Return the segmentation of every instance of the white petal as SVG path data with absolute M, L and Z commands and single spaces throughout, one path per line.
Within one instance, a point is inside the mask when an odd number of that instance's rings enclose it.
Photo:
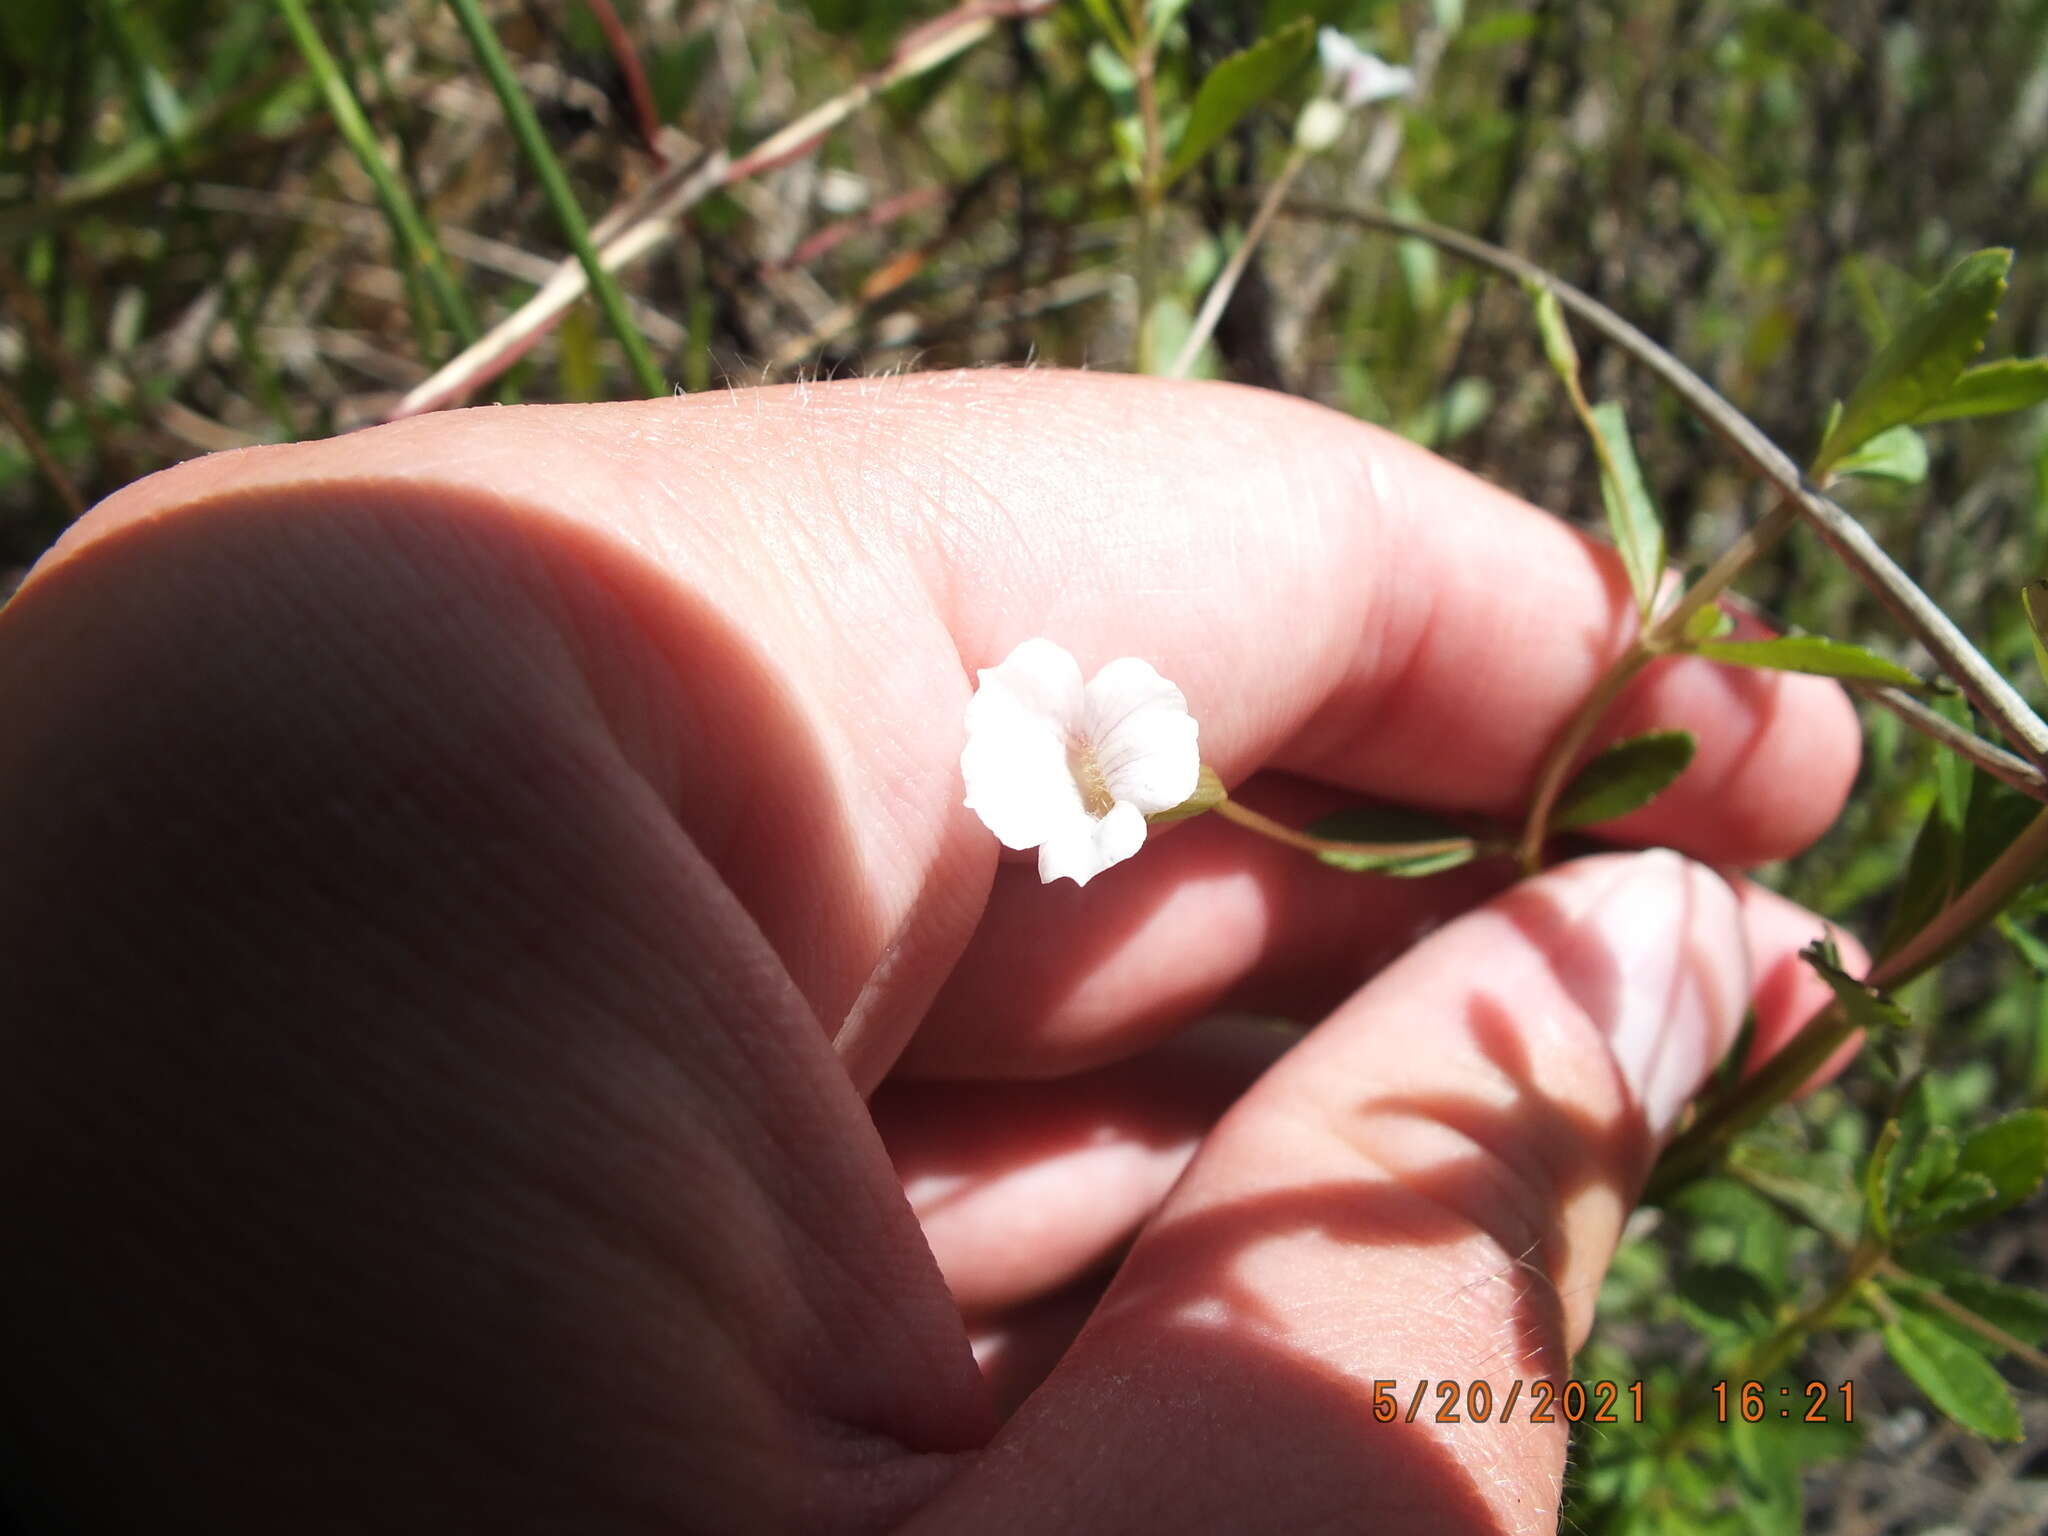
M 1141 815 L 1171 809 L 1194 793 L 1200 774 L 1198 727 L 1180 690 L 1140 658 L 1121 658 L 1101 668 L 1086 690 L 1085 730 L 1110 793 L 1116 801 L 1132 803 Z
M 1078 664 L 1066 650 L 1042 638 L 1024 641 L 997 667 L 979 671 L 979 685 L 966 711 L 967 742 L 961 756 L 966 802 L 1006 847 L 1022 849 L 1038 846 L 1051 831 L 1075 814 L 1085 814 L 1069 761 L 1069 741 L 1083 729 L 1085 693 Z
M 1318 31 L 1317 48 L 1320 64 L 1326 76 L 1333 79 L 1345 73 L 1358 58 L 1365 56 L 1364 50 L 1346 35 L 1333 27 L 1325 26 Z
M 1093 876 L 1135 854 L 1143 844 L 1147 830 L 1143 812 L 1130 802 L 1120 801 L 1099 822 L 1084 813 L 1060 826 L 1039 848 L 1039 872 L 1042 883 L 1049 884 L 1060 878 L 1070 878 L 1083 887 Z
M 1415 83 L 1412 71 L 1405 67 L 1391 65 L 1333 28 L 1325 27 L 1319 32 L 1317 42 L 1319 59 L 1328 84 L 1347 108 L 1354 108 L 1408 93 Z
M 1406 67 L 1391 65 L 1371 54 L 1364 54 L 1345 74 L 1342 89 L 1342 98 L 1346 106 L 1353 108 L 1408 94 L 1413 89 L 1414 79 L 1412 71 Z

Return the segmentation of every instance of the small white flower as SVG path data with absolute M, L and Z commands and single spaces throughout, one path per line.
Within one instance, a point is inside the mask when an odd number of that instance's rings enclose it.
M 1318 53 L 1327 84 L 1345 108 L 1351 109 L 1410 93 L 1414 85 L 1414 74 L 1407 67 L 1391 65 L 1333 28 L 1325 27 L 1318 33 Z
M 1128 657 L 1109 662 L 1085 686 L 1075 657 L 1043 638 L 1024 641 L 997 667 L 979 670 L 979 685 L 966 711 L 967 742 L 960 761 L 967 792 L 965 801 L 1006 847 L 1019 850 L 1038 847 L 1040 879 L 1046 883 L 1065 876 L 1084 886 L 1094 875 L 1136 853 L 1147 835 L 1146 815 L 1177 807 L 1194 794 L 1200 777 L 1198 729 L 1182 692 L 1142 659 Z

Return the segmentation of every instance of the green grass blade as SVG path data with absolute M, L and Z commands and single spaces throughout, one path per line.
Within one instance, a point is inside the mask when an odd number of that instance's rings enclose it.
M 612 273 L 603 265 L 565 172 L 547 143 L 531 105 L 515 77 L 503 48 L 476 0 L 448 0 L 503 106 L 510 128 L 541 183 L 543 191 L 582 266 L 608 324 L 624 348 L 642 393 L 649 397 L 667 394 L 669 387 L 646 342 L 628 314 L 623 294 Z
M 317 32 L 302 0 L 275 0 L 299 50 L 319 84 L 340 133 L 371 180 L 376 196 L 410 265 L 421 274 L 444 317 L 465 343 L 474 341 L 479 333 L 467 304 L 453 278 L 437 240 L 382 151 L 351 86 Z

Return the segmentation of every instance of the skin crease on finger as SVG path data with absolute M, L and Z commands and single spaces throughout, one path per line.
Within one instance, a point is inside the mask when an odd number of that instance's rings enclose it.
M 1061 634 L 1095 661 L 1143 652 L 1187 688 L 1227 778 L 1273 759 L 1347 789 L 1486 809 L 1513 802 L 1541 740 L 1618 641 L 1612 558 L 1473 480 L 1324 411 L 1237 390 L 994 375 L 604 409 L 480 412 L 354 439 L 219 459 L 140 486 L 95 516 L 35 575 L 5 616 L 14 719 L 38 722 L 0 762 L 56 805 L 66 734 L 99 752 L 88 778 L 158 804 L 165 821 L 64 823 L 118 872 L 120 859 L 172 847 L 182 861 L 109 891 L 96 937 L 19 892 L 22 931 L 82 944 L 85 969 L 183 987 L 260 981 L 280 1017 L 342 1010 L 279 1068 L 268 1014 L 126 1042 L 209 1084 L 207 1047 L 248 1051 L 220 1082 L 249 1089 L 210 1141 L 161 1106 L 154 1169 L 212 1222 L 242 1215 L 182 1159 L 218 1157 L 237 1180 L 258 1172 L 228 1130 L 276 1136 L 312 1194 L 347 1202 L 357 1173 L 401 1196 L 391 1230 L 417 1237 L 446 1268 L 428 1314 L 461 1339 L 462 1240 L 503 1222 L 481 1193 L 510 1159 L 538 1180 L 536 1220 L 589 1191 L 621 1240 L 578 1277 L 593 1297 L 616 1266 L 659 1320 L 662 1272 L 702 1229 L 761 1237 L 708 1282 L 690 1271 L 684 1299 L 744 1320 L 717 1331 L 736 1356 L 766 1363 L 764 1423 L 779 1392 L 803 1423 L 951 1453 L 978 1423 L 963 1341 L 856 1095 L 882 1076 L 962 952 L 997 874 L 994 847 L 958 799 L 959 719 L 973 669 L 1030 633 Z M 1697 783 L 1675 788 L 1660 825 L 1718 859 L 1789 850 L 1830 816 L 1855 762 L 1845 705 L 1828 684 L 1728 688 L 1687 666 L 1646 683 L 1703 741 Z M 669 1207 L 636 1164 L 643 1143 L 694 1170 L 700 1161 L 763 1196 L 739 1210 Z M 383 947 L 322 949 L 323 926 L 397 950 L 455 1034 L 398 1027 Z M 1091 957 L 1171 984 L 1176 948 L 1212 942 L 1197 924 Z M 37 1035 L 66 1091 L 39 1112 L 92 1101 L 93 1065 L 56 1033 Z M 678 1060 L 665 998 L 725 987 L 691 1016 L 719 1050 Z M 864 1376 L 850 1338 L 883 1337 L 899 1367 L 945 1380 L 943 1392 Z M 498 1273 L 521 1321 L 552 1340 L 529 1252 Z M 468 969 L 420 966 L 422 924 L 471 946 Z M 1418 501 L 1467 507 L 1484 531 L 1439 540 Z M 520 1021 L 473 1083 L 488 1003 Z M 158 783 L 148 752 L 166 739 L 192 753 L 188 779 Z M 252 959 L 207 916 L 230 912 L 276 942 Z M 326 1078 L 369 1068 L 365 1107 L 324 1099 Z M 402 1117 L 378 1110 L 390 1085 L 451 1098 Z M 38 863 L 58 870 L 65 850 L 37 825 L 12 829 Z M 123 1061 L 125 1013 L 99 1008 L 96 1047 Z M 153 593 L 155 631 L 98 599 Z M 633 1331 L 616 1315 L 598 1360 L 633 1360 Z M 402 1310 L 403 1266 L 356 1288 Z M 276 1228 L 288 1245 L 343 1243 L 354 1230 Z M 1157 900 L 1143 857 L 1124 869 L 1127 900 Z M 579 1394 L 607 1384 L 581 1355 L 559 1364 Z M 48 996 L 76 1003 L 75 978 L 34 972 Z M 38 681 L 37 665 L 67 666 L 77 694 Z M 691 1114 L 663 1111 L 657 1088 L 691 1095 Z M 194 979 L 178 967 L 213 955 L 226 970 Z M 1142 982 L 1126 998 L 1132 1016 L 1153 1008 Z
M 132 521 L 274 486 L 302 496 L 375 485 L 417 497 L 461 491 L 565 546 L 594 536 L 647 562 L 709 620 L 680 623 L 656 601 L 636 605 L 675 675 L 652 689 L 699 696 L 706 626 L 742 635 L 756 667 L 787 704 L 682 710 L 716 727 L 686 750 L 661 719 L 642 725 L 650 776 L 783 955 L 865 1089 L 897 1059 L 981 917 L 994 869 L 993 841 L 959 802 L 957 750 L 969 675 L 1030 634 L 1055 636 L 1093 667 L 1117 655 L 1142 654 L 1184 688 L 1203 727 L 1204 755 L 1233 783 L 1262 761 L 1366 793 L 1450 809 L 1505 812 L 1524 794 L 1538 753 L 1625 638 L 1629 599 L 1614 555 L 1416 448 L 1315 406 L 1254 391 L 1082 375 L 996 373 L 848 382 L 614 407 L 469 412 L 324 443 L 206 460 L 135 487 L 72 533 L 57 561 Z M 1616 707 L 1617 728 L 1684 723 L 1701 737 L 1696 762 L 1669 794 L 1612 830 L 1735 865 L 1792 852 L 1831 820 L 1856 766 L 1857 734 L 1843 694 L 1825 681 L 1679 662 L 1652 671 Z M 750 799 L 769 721 L 786 707 L 815 723 L 856 889 L 826 896 L 764 856 L 779 834 Z M 1007 1052 L 978 1011 L 941 1003 L 913 1053 L 922 1070 L 1058 1072 L 1078 1064 L 1067 1045 L 1035 1062 L 1029 1035 Z M 1079 996 L 1087 965 L 1171 979 L 1187 937 L 1154 927 L 1042 958 Z M 1027 935 L 1077 894 L 1064 884 L 1005 903 L 997 922 Z M 1140 859 L 1103 877 L 1124 912 L 1145 911 L 1165 889 Z M 1157 1037 L 1112 1026 L 1084 1055 L 1111 1060 Z M 1240 959 L 1211 977 L 1215 996 L 1260 965 L 1260 949 L 1235 941 Z M 948 992 L 972 997 L 978 986 L 972 953 Z M 1245 850 L 1244 868 L 1273 868 L 1270 850 Z

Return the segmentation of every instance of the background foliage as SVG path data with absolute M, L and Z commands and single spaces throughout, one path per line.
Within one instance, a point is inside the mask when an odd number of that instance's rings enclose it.
M 0 593 L 81 508 L 137 475 L 205 450 L 339 432 L 382 419 L 433 372 L 520 307 L 612 208 L 728 152 L 737 156 L 901 58 L 902 39 L 943 7 L 904 0 L 522 0 L 444 6 L 425 0 L 8 0 L 0 18 Z M 1327 211 L 1374 204 L 1469 231 L 1528 256 L 1634 319 L 1803 461 L 1820 443 L 1825 416 L 1921 290 L 1970 249 L 2009 244 L 2019 253 L 1987 357 L 2048 351 L 2048 0 L 1599 0 L 1195 0 L 1165 7 L 1155 100 L 1166 133 L 1203 119 L 1197 89 L 1220 63 L 1303 16 L 1341 26 L 1421 76 L 1417 98 L 1358 120 L 1335 150 L 1309 163 L 1202 354 L 1198 371 L 1307 395 L 1414 436 L 1564 515 L 1598 521 L 1598 484 L 1587 440 L 1547 366 L 1524 294 L 1414 240 L 1364 233 Z M 693 390 L 818 374 L 1001 363 L 1160 367 L 1281 164 L 1311 69 L 1261 85 L 1143 219 L 1144 125 L 1137 84 L 1104 37 L 1119 0 L 1000 20 L 969 48 L 859 100 L 815 147 L 712 187 L 598 298 L 581 300 L 472 400 L 609 399 L 659 380 Z M 1920 1087 L 1863 1070 L 1750 1139 L 1741 1170 L 1692 1183 L 1645 1217 L 1617 1265 L 1584 1376 L 1648 1380 L 1650 1404 L 1673 1404 L 1832 1284 L 1868 1154 L 1902 1105 L 1906 1152 L 2048 1096 L 2048 949 L 2023 909 L 1900 997 L 1920 1024 L 1901 1046 Z M 1904 1323 L 1849 1305 L 1773 1378 L 1857 1383 L 1855 1426 L 1718 1425 L 1676 1412 L 1579 1437 L 1572 1529 L 1769 1530 L 1814 1529 L 2035 1531 L 2048 1516 L 2048 1404 L 2024 1360 L 1986 1346 L 2021 1392 L 2006 1441 L 1956 1428 L 1886 1358 L 1971 1347 L 1909 1306 Z M 1932 430 L 1924 484 L 1860 481 L 1839 494 L 2015 683 L 2041 701 L 2017 587 L 2048 572 L 2048 419 L 2034 410 Z M 1874 939 L 1923 821 L 1968 822 L 1969 778 L 1882 712 L 1867 711 L 1871 746 L 1852 807 L 1831 837 L 1772 881 Z M 1589 395 L 1623 401 L 1675 561 L 1706 560 L 1771 501 L 1696 422 L 1609 346 L 1577 334 Z M 1862 588 L 1801 532 L 1745 577 L 1741 591 L 1775 619 L 1925 667 Z M 1923 1270 L 2023 1342 L 2048 1332 L 2048 1315 L 1982 1287 L 2048 1282 L 2048 1240 L 2036 1208 L 1937 1243 Z M 532 132 L 493 86 L 485 22 Z M 1139 271 L 1146 221 L 1157 263 Z

